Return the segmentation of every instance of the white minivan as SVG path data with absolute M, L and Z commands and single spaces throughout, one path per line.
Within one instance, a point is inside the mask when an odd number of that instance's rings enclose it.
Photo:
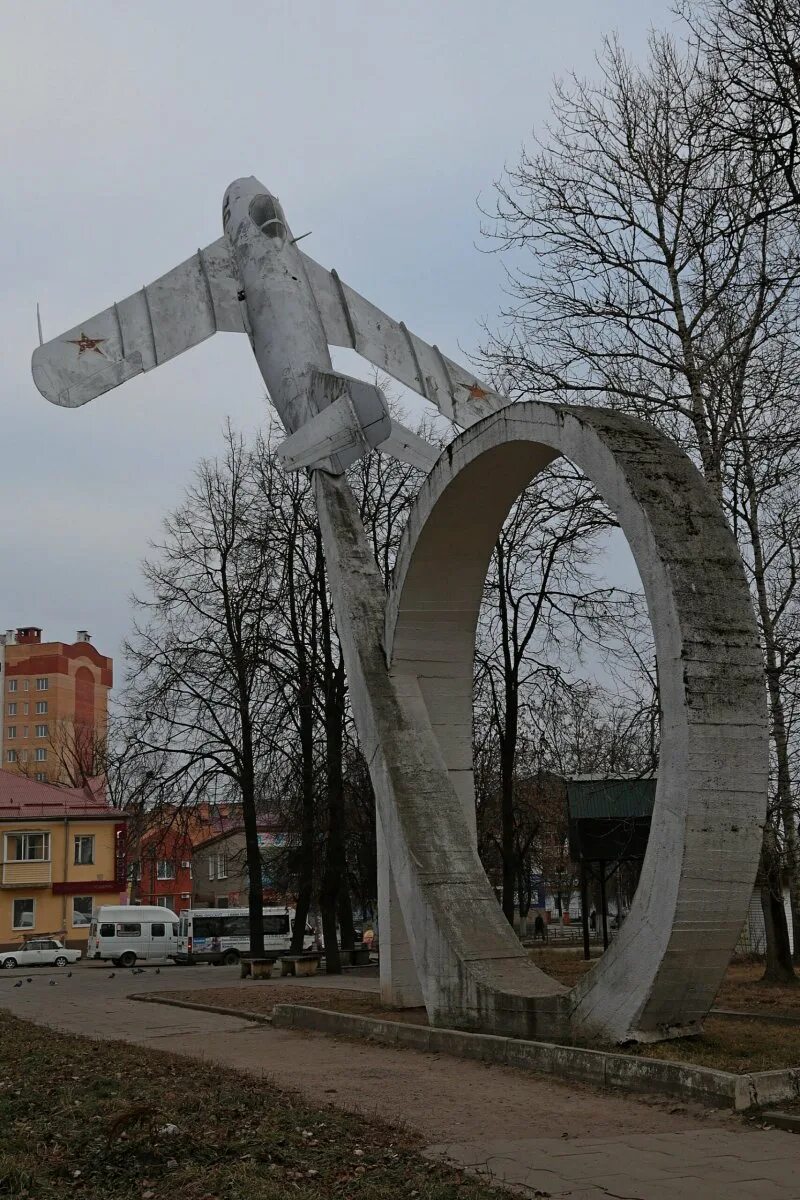
M 178 947 L 178 915 L 165 907 L 129 905 L 125 906 L 102 906 L 92 914 L 87 950 L 87 960 L 111 960 L 116 966 L 131 967 L 139 960 L 174 958 Z

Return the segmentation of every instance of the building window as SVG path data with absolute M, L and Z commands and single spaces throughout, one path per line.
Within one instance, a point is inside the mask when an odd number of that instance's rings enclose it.
M 227 861 L 225 853 L 209 854 L 209 880 L 217 879 L 220 880 L 227 878 Z
M 8 691 L 11 693 L 16 693 L 18 690 L 18 679 L 9 679 L 8 684 Z
M 74 896 L 72 904 L 72 921 L 73 927 L 86 926 L 90 925 L 92 916 L 93 906 L 93 898 L 90 896 Z
M 162 859 L 157 861 L 157 880 L 171 880 L 175 878 L 175 868 L 174 863 L 170 860 Z
M 29 680 L 24 678 L 23 683 L 23 689 L 26 693 L 29 689 Z
M 47 782 L 47 776 L 46 772 L 36 772 L 34 777 L 36 781 L 43 782 Z
M 27 725 L 23 727 L 23 736 L 24 738 L 28 738 L 29 734 L 29 728 Z
M 169 896 L 157 896 L 155 899 L 155 905 L 161 907 L 172 909 L 172 901 L 173 897 Z
M 37 724 L 35 727 L 35 736 L 38 738 L 43 738 L 48 736 L 48 724 Z
M 45 748 L 39 747 L 35 749 L 35 761 L 40 762 L 46 761 L 47 757 L 47 752 Z
M 6 861 L 50 861 L 50 833 L 35 833 L 22 832 L 6 834 Z
M 74 863 L 77 865 L 90 865 L 94 863 L 94 846 L 95 840 L 94 835 L 75 835 L 74 840 Z
M 8 716 L 16 716 L 17 712 L 17 702 L 12 702 L 8 704 Z
M 40 691 L 44 691 L 48 690 L 49 686 L 49 679 L 46 677 L 40 677 L 36 679 L 36 690 Z
M 37 701 L 36 703 L 35 710 L 37 715 L 43 715 L 48 713 L 48 701 Z
M 17 727 L 13 725 L 7 726 L 7 739 L 15 739 L 17 732 Z
M 27 702 L 23 702 L 23 715 L 28 717 L 29 713 L 29 703 Z
M 15 930 L 30 930 L 34 928 L 35 922 L 35 899 L 13 899 L 13 910 L 12 925 Z
M 7 756 L 6 761 L 9 763 L 17 763 L 17 751 L 14 749 L 8 749 L 7 752 Z

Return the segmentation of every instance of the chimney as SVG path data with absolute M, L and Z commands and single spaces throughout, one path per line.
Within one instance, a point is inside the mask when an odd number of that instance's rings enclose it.
M 15 633 L 13 629 L 7 629 L 5 636 L 5 641 L 7 645 L 12 645 L 15 641 Z
M 82 630 L 78 630 L 76 634 L 76 642 L 81 643 L 87 643 L 91 642 L 91 635 L 88 631 Z
M 16 640 L 18 644 L 37 644 L 41 643 L 41 635 L 42 631 L 40 627 L 34 627 L 18 627 L 16 631 Z

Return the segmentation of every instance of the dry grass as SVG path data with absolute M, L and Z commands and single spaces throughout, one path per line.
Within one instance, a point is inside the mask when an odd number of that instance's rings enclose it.
M 715 1007 L 796 1015 L 800 1020 L 800 985 L 787 986 L 761 983 L 764 968 L 762 963 L 737 963 L 729 966 L 725 979 L 716 997 Z
M 426 1162 L 417 1152 L 420 1140 L 415 1134 L 330 1107 L 315 1107 L 263 1080 L 202 1062 L 119 1043 L 98 1042 L 36 1026 L 0 1011 L 0 1196 L 22 1200 L 192 1200 L 331 1200 L 393 1200 L 408 1196 L 426 1200 L 493 1200 L 499 1193 L 453 1169 Z
M 627 1052 L 644 1057 L 684 1062 L 739 1074 L 800 1066 L 800 1027 L 761 1022 L 756 1018 L 742 1020 L 722 1017 L 710 1017 L 705 1021 L 703 1034 L 694 1038 L 677 1039 L 647 1046 L 628 1048 Z
M 239 986 L 194 990 L 170 991 L 154 993 L 154 998 L 165 998 L 228 1008 L 268 1016 L 276 1003 L 289 1003 L 366 1016 L 380 1016 L 386 1019 L 414 1024 L 428 1024 L 427 1014 L 424 1008 L 395 1010 L 384 1007 L 378 993 L 345 989 L 312 987 L 279 983 L 252 981 Z

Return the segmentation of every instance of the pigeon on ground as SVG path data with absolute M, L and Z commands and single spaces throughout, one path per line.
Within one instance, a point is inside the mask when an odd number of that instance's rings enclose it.
M 54 980 L 50 980 L 49 983 L 50 986 L 56 986 L 56 981 Z
M 155 970 L 155 974 L 160 974 L 160 967 L 156 967 Z
M 31 983 L 33 981 L 32 978 L 33 977 L 27 977 L 26 981 L 27 983 Z
M 115 976 L 115 972 L 111 972 L 108 977 L 109 979 L 113 979 Z
M 67 978 L 71 978 L 72 976 L 72 971 L 68 971 L 67 974 Z
M 12 985 L 16 988 L 18 988 L 22 986 L 22 982 L 21 980 Z

